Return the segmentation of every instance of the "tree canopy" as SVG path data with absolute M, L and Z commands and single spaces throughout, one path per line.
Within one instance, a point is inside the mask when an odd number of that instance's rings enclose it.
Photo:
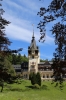
M 10 43 L 11 44 L 10 40 L 8 38 L 5 33 L 5 27 L 9 25 L 10 23 L 10 22 L 6 20 L 6 19 L 2 17 L 3 13 L 5 12 L 2 8 L 1 1 L 3 0 L 0 0 L 0 86 L 2 86 L 2 88 L 1 93 L 3 89 L 3 82 L 6 81 L 4 82 L 10 81 L 11 76 L 14 75 L 15 72 L 14 71 L 13 67 L 12 67 L 10 62 L 7 60 L 7 56 L 12 53 L 17 53 L 17 52 L 22 50 L 22 48 L 21 48 L 17 50 L 10 50 L 9 47 Z
M 50 31 L 54 37 L 55 39 L 55 45 L 57 45 L 57 49 L 56 47 L 55 52 L 53 55 L 54 55 L 53 61 L 53 65 L 52 66 L 54 70 L 53 77 L 54 75 L 54 81 L 57 81 L 55 82 L 59 81 L 60 83 L 61 84 L 63 80 L 63 76 L 65 75 L 66 71 L 65 72 L 66 68 L 66 23 L 65 25 L 66 17 L 66 0 L 52 0 L 48 7 L 47 8 L 43 7 L 40 8 L 40 12 L 37 13 L 37 15 L 41 15 L 39 16 L 43 18 L 42 19 L 39 23 L 37 28 L 41 29 L 40 30 L 41 37 L 40 37 L 39 41 L 40 41 L 44 42 L 45 40 L 46 30 L 46 26 L 47 24 L 52 22 L 58 19 L 59 18 L 58 22 L 55 22 L 57 23 L 53 25 L 55 26 L 52 26 L 52 29 Z

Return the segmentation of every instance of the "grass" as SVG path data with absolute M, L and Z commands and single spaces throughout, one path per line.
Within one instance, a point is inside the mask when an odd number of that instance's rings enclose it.
M 66 100 L 66 82 L 64 82 L 64 85 L 63 90 L 59 90 L 61 89 L 58 87 L 54 87 L 54 84 L 51 84 L 51 82 L 47 81 L 42 82 L 42 85 L 43 87 L 39 89 L 33 89 L 31 88 L 31 84 L 29 80 L 22 80 L 22 83 L 20 84 L 15 84 L 17 83 L 11 84 L 6 84 L 4 88 L 4 90 L 1 94 L 0 92 L 0 100 Z

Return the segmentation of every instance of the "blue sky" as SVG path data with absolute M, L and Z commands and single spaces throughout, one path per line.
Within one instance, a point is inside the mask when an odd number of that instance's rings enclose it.
M 37 25 L 40 21 L 40 17 L 38 15 L 37 17 L 37 12 L 40 11 L 40 7 L 47 7 L 51 1 L 52 0 L 41 0 L 43 1 L 37 0 L 3 0 L 2 3 L 2 7 L 5 11 L 5 13 L 3 15 L 4 18 L 11 22 L 6 28 L 6 31 L 5 32 L 7 36 L 10 40 L 12 43 L 10 47 L 8 48 L 15 49 L 23 48 L 23 51 L 19 53 L 23 54 L 22 55 L 26 54 L 24 55 L 28 55 L 28 46 L 30 46 L 30 43 L 32 38 L 33 32 L 33 28 L 32 24 L 34 24 L 34 31 L 36 42 L 36 43 L 39 47 L 40 51 L 40 58 L 43 59 L 47 59 L 51 60 L 53 58 L 53 54 L 55 50 L 55 46 L 56 47 L 54 43 L 54 37 L 52 36 L 50 31 L 49 31 L 54 23 L 48 24 L 46 28 L 47 29 L 45 41 L 44 43 L 39 43 L 38 41 L 40 37 L 40 32 L 38 28 L 37 30 Z

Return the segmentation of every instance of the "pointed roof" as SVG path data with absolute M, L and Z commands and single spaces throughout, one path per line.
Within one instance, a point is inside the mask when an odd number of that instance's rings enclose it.
M 34 32 L 33 30 L 33 34 L 32 38 L 36 38 L 34 36 Z
M 35 50 L 36 49 L 37 49 L 36 43 L 34 35 L 34 31 L 33 34 L 31 42 L 30 48 Z
M 43 64 L 46 65 L 50 65 L 49 61 L 47 61 Z

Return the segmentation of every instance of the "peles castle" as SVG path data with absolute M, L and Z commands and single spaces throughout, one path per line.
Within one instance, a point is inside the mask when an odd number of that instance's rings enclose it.
M 51 67 L 52 62 L 47 61 L 43 62 L 40 62 L 40 53 L 39 48 L 36 44 L 35 37 L 34 36 L 34 32 L 33 34 L 30 46 L 28 46 L 28 56 L 29 62 L 22 62 L 22 64 L 20 65 L 13 65 L 17 73 L 19 73 L 17 72 L 21 73 L 22 77 L 25 79 L 29 79 L 29 75 L 31 72 L 35 72 L 35 73 L 39 72 L 41 76 L 41 79 L 44 80 L 52 80 L 53 70 Z
M 53 70 L 51 66 L 51 65 L 54 63 L 50 61 L 40 62 L 40 53 L 39 48 L 36 44 L 35 36 L 34 35 L 34 31 L 33 34 L 31 42 L 29 47 L 28 45 L 28 57 L 29 61 L 27 62 L 22 62 L 22 64 L 20 65 L 13 65 L 14 68 L 17 74 L 19 74 L 23 77 L 21 78 L 28 79 L 29 79 L 29 74 L 33 72 L 35 73 L 39 72 L 41 76 L 42 81 L 43 80 L 49 80 L 47 81 L 54 79 L 52 78 L 53 72 Z M 66 81 L 66 73 L 63 77 Z M 66 69 L 64 69 L 65 70 L 66 72 Z
M 24 63 L 21 64 L 21 72 L 23 76 L 23 78 L 29 78 L 29 74 L 32 72 L 36 72 L 35 73 L 39 72 L 41 76 L 41 79 L 44 80 L 52 80 L 51 75 L 52 77 L 53 71 L 53 69 L 51 67 L 52 62 L 47 62 L 49 61 L 44 62 L 40 62 L 40 53 L 39 48 L 36 44 L 36 39 L 35 41 L 34 32 L 33 34 L 30 46 L 28 46 L 28 58 L 29 60 L 28 65 Z

